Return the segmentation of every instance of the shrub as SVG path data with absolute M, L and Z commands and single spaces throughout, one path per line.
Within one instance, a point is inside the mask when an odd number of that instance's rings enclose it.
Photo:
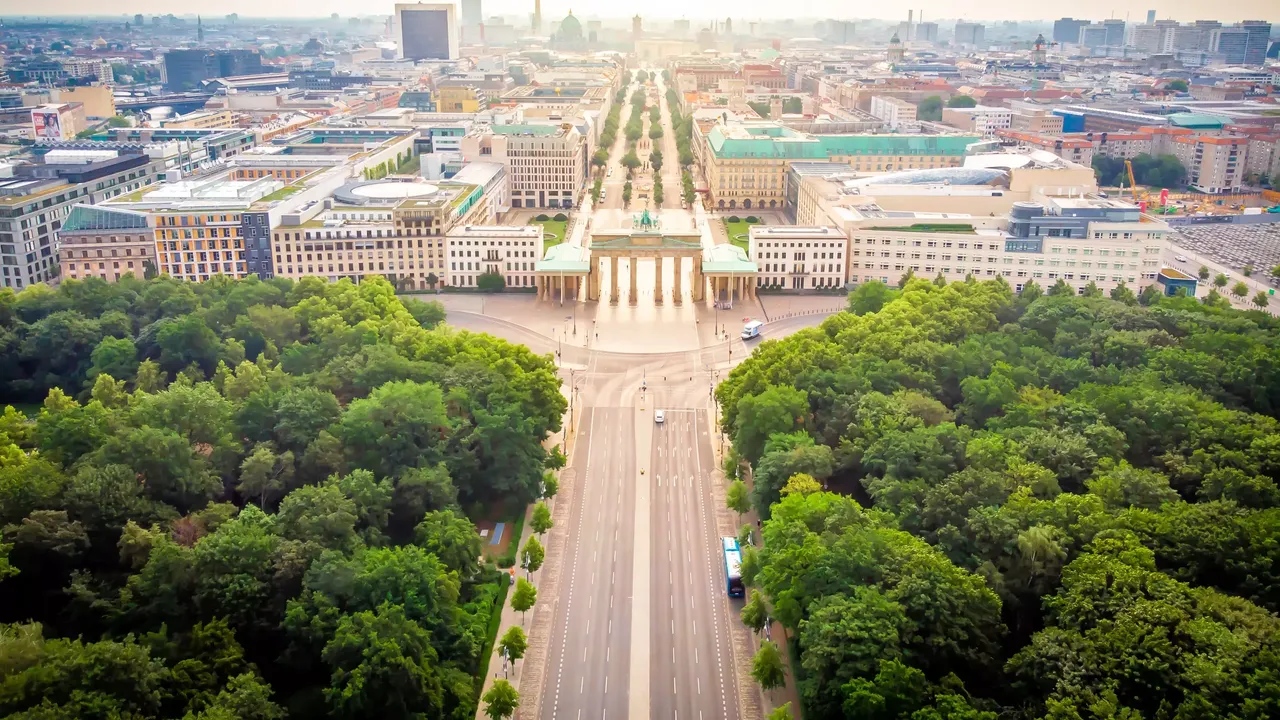
M 564 222 L 568 220 L 567 214 L 562 213 L 557 213 L 553 219 L 558 222 Z
M 535 220 L 542 222 L 543 221 L 547 221 L 550 219 L 548 215 L 544 214 L 540 214 L 535 217 Z
M 727 222 L 733 223 L 737 223 L 741 221 L 739 217 L 740 216 L 732 215 L 727 218 Z
M 476 287 L 483 292 L 501 292 L 505 287 L 505 278 L 501 273 L 495 272 L 487 272 L 479 275 L 476 280 Z
M 756 224 L 760 222 L 758 217 L 754 216 L 747 216 L 744 221 L 749 224 Z

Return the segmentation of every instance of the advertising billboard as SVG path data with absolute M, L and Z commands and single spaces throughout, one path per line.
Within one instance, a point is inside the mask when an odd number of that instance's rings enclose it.
M 36 139 L 66 139 L 64 125 L 59 109 L 37 108 L 32 110 L 32 116 L 34 132 Z

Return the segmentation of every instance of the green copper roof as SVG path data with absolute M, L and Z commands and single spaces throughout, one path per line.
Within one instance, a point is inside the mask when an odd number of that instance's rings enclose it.
M 147 214 L 135 211 L 122 209 L 110 209 L 87 205 L 76 205 L 70 211 L 61 228 L 61 232 L 144 229 L 148 228 Z
M 823 160 L 838 156 L 878 155 L 930 155 L 963 156 L 970 145 L 983 139 L 978 135 L 923 136 L 919 135 L 812 135 L 776 125 L 749 125 L 744 127 L 749 137 L 742 137 L 740 133 L 730 133 L 722 126 L 718 126 L 709 133 L 708 140 L 716 157 L 728 159 L 763 158 L 805 160 Z
M 1226 117 L 1217 115 L 1200 113 L 1173 113 L 1168 116 L 1169 123 L 1176 127 L 1195 129 L 1220 129 L 1231 120 Z
M 701 267 L 703 274 L 719 274 L 752 275 L 758 273 L 758 267 L 756 263 L 749 261 L 746 252 L 738 246 L 730 244 L 719 244 L 705 252 Z
M 578 274 L 583 274 L 588 272 L 590 268 L 588 254 L 582 246 L 566 243 L 561 243 L 548 248 L 545 253 L 544 259 L 536 263 L 535 270 L 539 272 Z

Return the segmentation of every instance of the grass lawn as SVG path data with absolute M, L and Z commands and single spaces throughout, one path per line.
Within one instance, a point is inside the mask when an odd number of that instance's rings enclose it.
M 299 184 L 287 185 L 261 198 L 260 202 L 268 202 L 282 200 L 305 189 L 304 184 L 298 183 Z
M 529 225 L 542 225 L 544 229 L 544 251 L 565 241 L 567 221 L 545 220 L 547 221 L 530 220 Z
M 742 220 L 738 222 L 730 222 L 726 219 L 722 219 L 728 239 L 735 245 L 748 252 L 749 237 L 749 229 L 753 226 Z

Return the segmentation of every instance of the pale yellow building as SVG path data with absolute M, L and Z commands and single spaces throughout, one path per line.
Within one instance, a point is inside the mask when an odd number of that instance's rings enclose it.
M 156 243 L 147 213 L 129 210 L 87 205 L 77 205 L 72 208 L 59 231 L 59 251 L 60 277 L 70 279 L 96 277 L 114 283 L 130 272 L 140 280 L 149 273 L 157 272 Z
M 84 107 L 85 115 L 90 118 L 109 118 L 116 115 L 116 108 L 114 100 L 113 89 L 105 85 L 56 88 L 55 92 L 58 102 L 68 103 L 73 102 L 81 103 Z
M 487 98 L 484 91 L 472 86 L 439 86 L 437 105 L 439 112 L 456 113 L 475 113 L 487 107 Z
M 786 173 L 792 162 L 811 161 L 830 161 L 846 163 L 855 171 L 876 172 L 953 167 L 961 164 L 970 145 L 982 139 L 973 135 L 818 135 L 801 132 L 774 122 L 745 122 L 731 125 L 717 123 L 703 136 L 694 138 L 701 146 L 696 153 L 708 182 L 708 200 L 714 208 L 722 210 L 778 209 L 785 205 Z M 702 127 L 695 123 L 695 134 L 701 135 Z
M 168 129 L 222 129 L 231 128 L 235 126 L 233 113 L 228 110 L 218 111 L 198 111 L 177 117 L 171 120 L 162 121 L 162 127 Z

